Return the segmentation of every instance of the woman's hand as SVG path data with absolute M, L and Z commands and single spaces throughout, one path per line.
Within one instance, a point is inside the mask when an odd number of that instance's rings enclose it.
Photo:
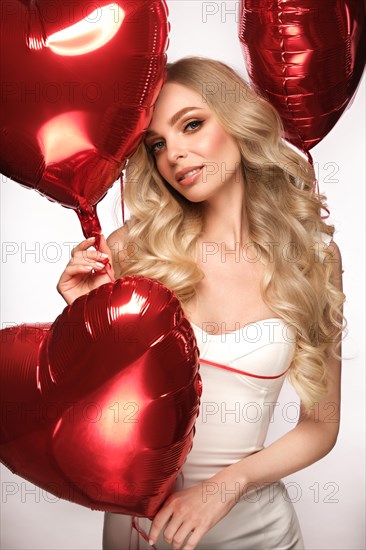
M 100 250 L 98 251 L 89 248 L 94 245 L 95 237 L 83 241 L 71 250 L 71 258 L 60 278 L 57 285 L 57 290 L 69 305 L 78 297 L 87 293 L 104 284 L 112 282 L 108 275 L 104 264 L 109 261 L 112 271 L 112 256 L 109 248 L 103 235 L 100 235 Z
M 238 501 L 238 497 L 227 478 L 221 472 L 202 483 L 187 489 L 182 490 L 170 495 L 154 518 L 148 536 L 150 544 L 155 544 L 163 527 L 170 520 L 164 531 L 164 539 L 171 544 L 173 549 L 193 550 L 201 538 L 224 517 L 225 517 Z M 182 545 L 187 536 L 189 537 L 184 547 Z

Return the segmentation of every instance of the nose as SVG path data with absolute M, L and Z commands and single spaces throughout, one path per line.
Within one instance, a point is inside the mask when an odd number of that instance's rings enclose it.
M 184 158 L 188 155 L 186 149 L 179 139 L 171 139 L 170 142 L 166 143 L 167 156 L 168 160 L 171 164 L 173 164 L 180 158 Z

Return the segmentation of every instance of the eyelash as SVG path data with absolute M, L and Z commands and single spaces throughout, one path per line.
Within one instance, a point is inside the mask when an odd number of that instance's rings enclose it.
M 204 122 L 201 120 L 196 119 L 191 121 L 185 125 L 184 129 L 185 131 L 187 127 L 194 123 L 198 123 L 198 126 L 195 128 L 193 128 L 193 131 L 197 130 L 202 124 Z M 149 152 L 154 155 L 155 153 L 156 155 L 155 146 L 158 144 L 162 142 L 160 141 L 159 141 L 152 144 L 149 149 Z

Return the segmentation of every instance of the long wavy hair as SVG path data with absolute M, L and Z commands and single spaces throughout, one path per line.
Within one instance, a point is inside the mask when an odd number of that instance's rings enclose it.
M 321 245 L 320 232 L 333 236 L 335 228 L 322 220 L 321 211 L 326 208 L 326 195 L 313 193 L 315 176 L 313 168 L 307 160 L 286 143 L 282 121 L 274 107 L 227 65 L 215 60 L 199 57 L 186 57 L 167 65 L 166 82 L 176 82 L 202 95 L 204 83 L 220 93 L 208 93 L 205 97 L 208 106 L 227 133 L 235 138 L 241 153 L 241 161 L 245 184 L 245 207 L 243 211 L 248 223 L 251 242 L 257 247 L 265 266 L 260 288 L 262 299 L 275 313 L 297 329 L 296 348 L 290 368 L 290 379 L 303 404 L 306 414 L 310 414 L 317 402 L 327 394 L 327 376 L 326 361 L 330 354 L 340 359 L 334 344 L 347 325 L 341 309 L 346 296 L 331 283 L 332 262 L 327 260 L 331 252 Z M 132 248 L 128 261 L 121 264 L 121 276 L 138 274 L 158 280 L 172 290 L 183 305 L 196 295 L 196 284 L 206 276 L 196 263 L 197 241 L 203 227 L 202 204 L 189 201 L 175 190 L 160 176 L 153 156 L 143 141 L 127 164 L 125 182 L 125 201 L 131 215 L 127 223 L 129 244 Z M 226 94 L 224 102 L 220 90 L 232 90 L 234 86 L 238 93 Z M 292 256 L 286 243 L 290 243 L 296 253 Z M 279 243 L 269 250 L 268 243 Z

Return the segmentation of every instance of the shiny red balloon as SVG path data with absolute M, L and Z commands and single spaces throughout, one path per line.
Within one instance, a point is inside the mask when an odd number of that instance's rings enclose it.
M 175 295 L 159 282 L 147 278 L 128 276 L 102 286 L 74 301 L 51 323 L 10 327 L 1 331 L 1 367 L 0 371 L 1 405 L 0 459 L 10 470 L 56 496 L 94 509 L 152 518 L 172 491 L 176 479 L 192 446 L 202 387 L 198 364 L 199 353 L 194 333 Z
M 254 85 L 276 107 L 283 121 L 287 140 L 304 151 L 311 149 L 330 132 L 350 102 L 360 82 L 366 60 L 366 38 L 365 5 L 363 0 L 240 0 L 240 13 L 239 36 L 249 76 Z
M 0 130 L 0 172 L 24 186 L 35 189 L 49 199 L 76 210 L 81 222 L 85 237 L 101 233 L 95 207 L 120 175 L 127 159 L 131 156 L 141 141 L 152 115 L 152 109 L 164 80 L 169 26 L 167 19 L 168 11 L 164 0 L 129 0 L 81 2 L 74 0 L 7 0 L 1 4 L 1 39 L 2 116 Z

